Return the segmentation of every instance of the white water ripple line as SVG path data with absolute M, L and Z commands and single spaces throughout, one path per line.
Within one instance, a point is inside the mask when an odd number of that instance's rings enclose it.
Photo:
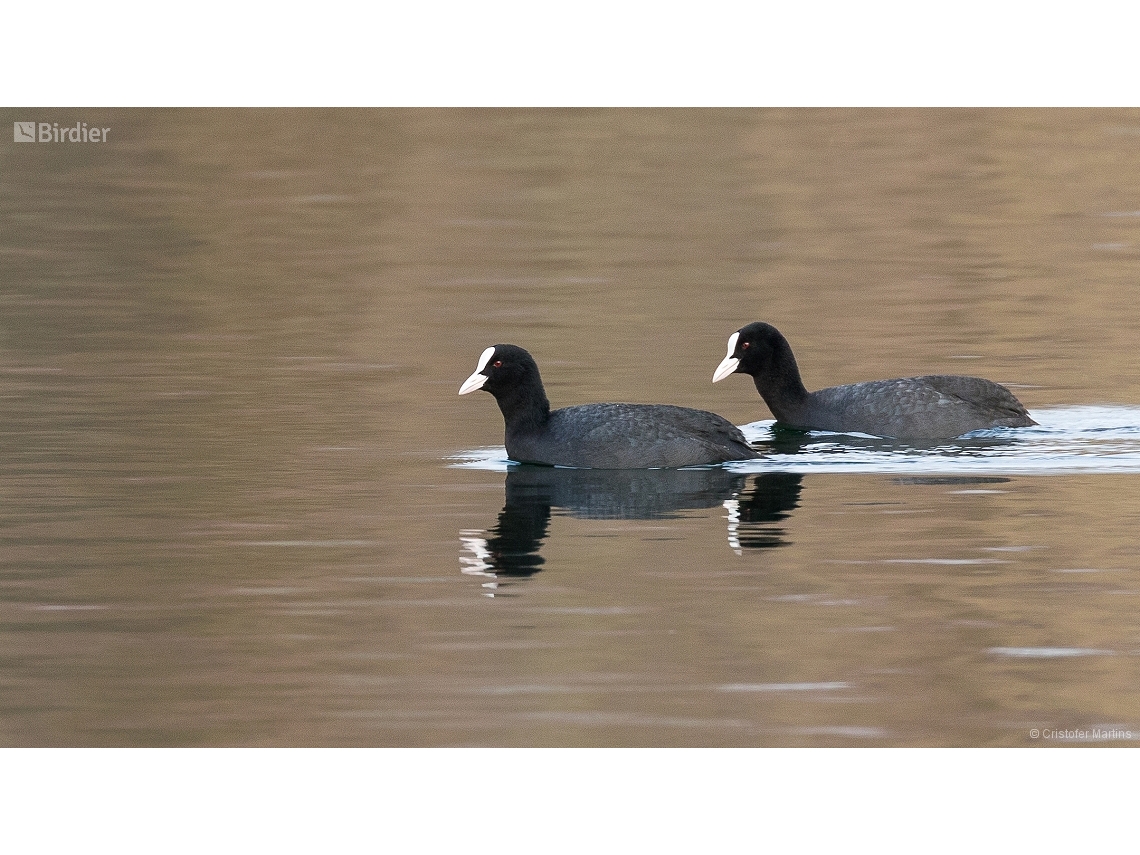
M 1115 654 L 1113 650 L 1085 648 L 1042 647 L 995 647 L 988 650 L 989 654 L 1005 658 L 1024 659 L 1049 659 L 1070 658 L 1092 656 L 1110 656 Z
M 937 474 L 992 474 L 1033 475 L 1107 473 L 1140 473 L 1140 406 L 1087 405 L 1036 409 L 1030 413 L 1039 422 L 1038 426 L 978 431 L 957 439 L 927 443 L 900 441 L 818 431 L 799 434 L 775 429 L 773 419 L 742 425 L 741 429 L 761 455 L 761 459 L 723 464 L 727 469 L 744 474 L 778 471 L 798 473 Z M 448 466 L 506 472 L 512 465 L 502 445 L 459 452 L 447 459 Z
M 738 683 L 721 685 L 716 687 L 719 692 L 749 692 L 772 693 L 833 691 L 851 688 L 851 683 L 840 681 L 828 682 L 774 683 Z

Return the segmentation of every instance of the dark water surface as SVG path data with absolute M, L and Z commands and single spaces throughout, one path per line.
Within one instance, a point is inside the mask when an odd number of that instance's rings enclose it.
M 0 745 L 1133 745 L 1140 736 L 1140 111 L 99 111 L 5 111 L 2 118 L 111 126 L 108 144 L 0 144 Z M 615 399 L 710 408 L 742 425 L 764 457 L 720 468 L 614 473 L 507 466 L 500 415 L 489 395 L 456 396 L 484 346 L 515 342 L 536 355 L 554 406 Z M 921 373 L 976 373 L 1011 387 L 1041 425 L 925 445 L 779 430 L 745 378 L 710 384 L 730 333 L 753 319 L 774 322 L 791 341 L 809 387 Z

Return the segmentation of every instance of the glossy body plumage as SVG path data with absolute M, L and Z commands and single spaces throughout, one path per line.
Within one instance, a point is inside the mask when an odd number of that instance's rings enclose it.
M 527 351 L 514 345 L 498 344 L 483 351 L 476 370 L 460 388 L 461 395 L 483 388 L 494 396 L 504 417 L 506 453 L 514 461 L 585 468 L 630 469 L 679 467 L 712 464 L 758 457 L 739 430 L 724 418 L 709 412 L 676 406 L 620 403 L 596 403 L 551 410 L 535 361 Z
M 729 337 L 728 353 L 713 375 L 714 383 L 734 373 L 748 374 L 779 424 L 800 429 L 863 433 L 883 437 L 919 439 L 953 438 L 972 431 L 991 428 L 1028 426 L 1036 424 L 1016 397 L 1005 387 L 982 378 L 952 375 L 933 375 L 863 382 L 826 388 L 815 392 L 808 392 L 802 381 L 796 360 L 786 339 L 774 326 L 757 322 L 744 327 Z

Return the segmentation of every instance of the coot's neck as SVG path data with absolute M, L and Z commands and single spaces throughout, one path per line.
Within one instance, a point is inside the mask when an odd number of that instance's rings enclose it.
M 499 407 L 504 418 L 507 434 L 529 433 L 541 429 L 550 417 L 550 405 L 540 380 L 535 383 L 525 383 L 510 389 L 499 391 L 495 396 Z
M 808 400 L 809 393 L 802 381 L 798 366 L 790 346 L 784 337 L 780 336 L 772 344 L 772 354 L 768 370 L 752 375 L 757 390 L 778 421 L 795 424 L 797 415 Z

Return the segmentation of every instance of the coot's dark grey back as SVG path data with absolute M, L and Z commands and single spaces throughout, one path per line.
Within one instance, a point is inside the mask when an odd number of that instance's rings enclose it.
M 621 469 L 636 468 L 671 468 L 724 462 L 758 457 L 738 428 L 722 417 L 709 412 L 669 405 L 653 405 L 618 403 L 598 403 L 553 410 L 542 431 L 512 431 L 508 425 L 506 440 L 508 455 L 514 460 L 580 467 Z
M 816 429 L 866 433 L 878 436 L 904 438 L 947 438 L 986 428 L 1027 426 L 1034 424 L 1028 413 L 1012 393 L 1001 385 L 981 378 L 951 375 L 927 375 L 917 377 L 865 382 L 827 388 L 809 394 L 805 404 L 796 415 L 803 422 L 802 426 Z

